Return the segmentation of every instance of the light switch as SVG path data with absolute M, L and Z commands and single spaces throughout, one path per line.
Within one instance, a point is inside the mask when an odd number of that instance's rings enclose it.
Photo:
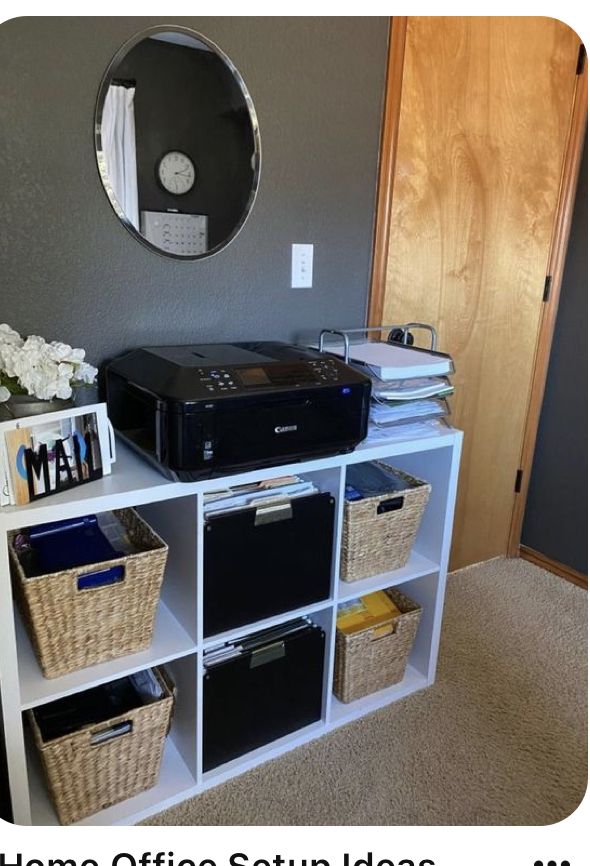
M 313 282 L 313 244 L 292 244 L 292 265 L 291 288 L 312 288 Z

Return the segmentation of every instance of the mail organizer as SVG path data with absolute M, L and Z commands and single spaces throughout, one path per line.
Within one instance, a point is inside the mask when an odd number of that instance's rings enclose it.
M 340 573 L 341 580 L 351 582 L 402 567 L 407 563 L 429 498 L 431 487 L 428 483 L 380 461 L 348 466 L 347 471 L 342 536 Z
M 300 618 L 273 629 L 266 630 L 240 642 L 228 644 L 206 655 L 203 694 L 203 769 L 207 771 L 319 720 L 322 710 L 325 632 L 307 618 Z
M 39 752 L 50 794 L 61 824 L 70 824 L 154 786 L 158 779 L 165 740 L 170 726 L 174 699 L 174 687 L 162 669 L 150 669 L 36 708 L 28 713 L 34 741 Z
M 421 607 L 397 589 L 390 588 L 382 592 L 370 594 L 363 605 L 364 599 L 353 600 L 366 609 L 360 614 L 352 613 L 351 622 L 343 627 L 340 611 L 337 622 L 333 691 L 337 698 L 344 702 L 352 701 L 400 682 L 403 678 L 421 618 Z M 386 596 L 382 601 L 378 596 Z
M 14 592 L 42 672 L 48 678 L 62 676 L 72 671 L 145 649 L 151 644 L 156 611 L 167 557 L 168 546 L 132 509 L 114 510 L 110 515 L 122 530 L 118 539 L 109 543 L 94 514 L 71 521 L 60 521 L 9 534 L 9 550 Z
M 209 636 L 328 598 L 330 594 L 335 506 L 331 493 L 318 493 L 224 513 L 206 515 L 204 539 L 204 635 Z

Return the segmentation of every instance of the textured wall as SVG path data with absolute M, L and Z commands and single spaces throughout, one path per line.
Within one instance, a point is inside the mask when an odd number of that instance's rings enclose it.
M 386 18 L 104 18 L 19 18 L 0 25 L 0 178 L 2 226 L 0 233 L 0 318 L 23 332 L 33 332 L 85 346 L 95 362 L 134 345 L 251 338 L 288 338 L 326 325 L 355 326 L 364 322 L 371 254 L 377 167 L 388 27 Z M 198 29 L 222 47 L 239 67 L 257 107 L 262 139 L 262 179 L 252 218 L 230 247 L 208 260 L 192 262 L 169 261 L 142 247 L 119 223 L 103 191 L 95 164 L 92 117 L 101 76 L 120 45 L 143 27 L 159 23 L 182 24 Z M 314 290 L 290 290 L 290 243 L 315 243 Z
M 522 543 L 551 558 L 587 574 L 588 528 L 587 488 L 588 470 L 588 224 L 588 136 L 583 153 L 554 336 L 522 532 Z

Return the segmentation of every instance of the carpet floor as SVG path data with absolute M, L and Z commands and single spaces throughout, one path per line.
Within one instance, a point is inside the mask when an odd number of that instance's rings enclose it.
M 557 822 L 573 812 L 584 796 L 587 778 L 587 592 L 523 560 L 497 559 L 459 571 L 449 577 L 436 685 L 353 723 L 149 819 L 148 825 L 542 825 Z

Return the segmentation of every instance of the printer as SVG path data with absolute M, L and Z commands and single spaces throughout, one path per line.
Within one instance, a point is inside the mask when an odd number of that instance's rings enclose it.
M 106 394 L 109 418 L 123 440 L 148 459 L 170 479 L 188 481 L 269 465 L 293 462 L 327 454 L 350 452 L 366 436 L 371 388 L 370 379 L 338 359 L 313 350 L 280 342 L 241 342 L 235 343 L 138 348 L 109 363 L 106 369 Z

